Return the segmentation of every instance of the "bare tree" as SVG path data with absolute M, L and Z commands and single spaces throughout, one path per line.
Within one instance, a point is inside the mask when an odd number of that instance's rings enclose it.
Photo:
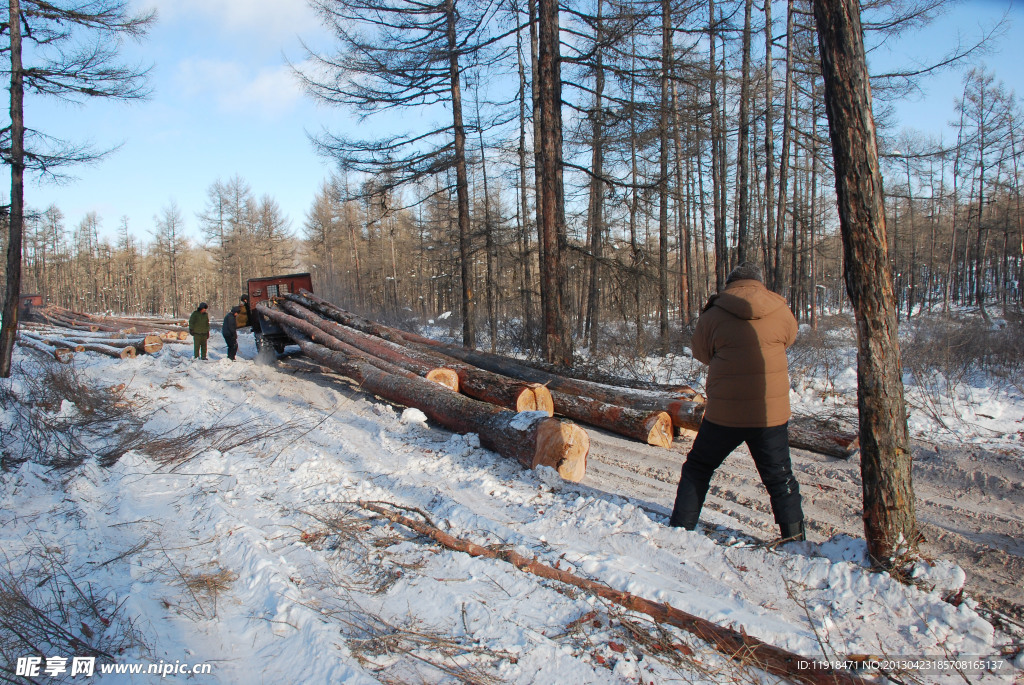
M 478 7 L 468 2 L 446 0 L 424 3 L 407 0 L 314 0 L 313 4 L 328 28 L 334 33 L 342 47 L 337 55 L 324 55 L 309 51 L 317 71 L 299 72 L 309 93 L 323 102 L 351 107 L 365 116 L 394 109 L 445 104 L 450 108 L 451 121 L 425 132 L 410 133 L 377 140 L 363 140 L 325 133 L 313 139 L 320 152 L 337 161 L 342 168 L 366 172 L 388 180 L 388 190 L 454 169 L 462 281 L 463 345 L 475 347 L 475 300 L 472 287 L 472 253 L 465 125 L 463 121 L 462 82 L 467 62 L 486 63 L 485 53 L 497 40 L 487 34 L 495 6 Z
M 7 22 L 0 25 L 0 35 L 5 34 L 9 40 L 0 49 L 9 55 L 9 67 L 2 70 L 10 80 L 10 126 L 3 129 L 0 141 L 0 154 L 11 169 L 12 186 L 9 211 L 6 289 L 0 338 L 0 377 L 9 377 L 18 320 L 24 222 L 24 175 L 27 168 L 46 173 L 66 164 L 94 159 L 102 154 L 83 148 L 64 144 L 26 126 L 24 115 L 24 97 L 26 92 L 77 102 L 94 97 L 129 99 L 143 98 L 146 69 L 116 65 L 119 43 L 125 37 L 141 39 L 155 18 L 155 13 L 133 14 L 126 0 L 95 0 L 85 3 L 68 0 L 9 0 Z M 25 63 L 23 52 L 25 43 L 48 48 L 44 51 L 32 51 L 40 63 Z

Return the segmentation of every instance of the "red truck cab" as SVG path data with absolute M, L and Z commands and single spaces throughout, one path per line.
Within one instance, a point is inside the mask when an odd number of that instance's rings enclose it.
M 312 291 L 311 276 L 308 272 L 268 277 L 254 278 L 247 280 L 247 289 L 252 317 L 251 323 L 258 351 L 270 348 L 280 354 L 290 340 L 283 330 L 274 322 L 259 314 L 256 308 L 257 304 L 263 303 L 270 308 L 278 308 L 278 302 L 284 295 L 302 290 Z

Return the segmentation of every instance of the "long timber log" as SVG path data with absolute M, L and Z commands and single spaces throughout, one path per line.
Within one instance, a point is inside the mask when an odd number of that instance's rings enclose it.
M 841 459 L 849 459 L 859 451 L 859 437 L 854 434 L 848 434 L 820 429 L 810 429 L 790 423 L 788 428 L 789 444 L 793 447 Z
M 91 332 L 95 332 L 99 330 L 95 325 L 78 323 L 72 320 L 69 320 L 53 312 L 46 311 L 37 312 L 52 325 L 63 328 L 69 328 L 73 330 L 79 330 Z
M 72 350 L 64 348 L 57 348 L 46 344 L 38 340 L 19 335 L 17 341 L 20 346 L 32 349 L 45 355 L 51 357 L 60 363 L 65 364 L 69 363 L 73 360 L 74 354 Z
M 85 348 L 79 343 L 58 336 L 38 334 L 34 332 L 24 331 L 18 333 L 25 338 L 33 340 L 55 348 L 67 349 L 76 352 L 84 352 Z
M 551 391 L 555 411 L 559 414 L 578 421 L 603 428 L 624 436 L 658 447 L 671 448 L 674 438 L 673 423 L 669 415 L 663 411 L 643 411 L 606 403 L 587 397 Z
M 133 333 L 137 332 L 135 326 L 114 325 L 106 323 L 94 316 L 57 307 L 52 308 L 58 317 L 78 325 L 86 325 L 91 327 L 95 326 L 94 330 L 112 332 L 118 332 Z
M 543 411 L 553 416 L 554 406 L 549 390 L 539 384 L 524 382 L 482 370 L 444 355 L 419 351 L 357 330 L 326 319 L 296 301 L 284 301 L 281 306 L 288 312 L 303 318 L 324 331 L 370 354 L 408 368 L 412 365 L 435 368 L 440 367 L 457 374 L 458 390 L 476 399 L 518 411 Z
M 513 458 L 526 468 L 535 468 L 542 465 L 552 467 L 566 480 L 578 483 L 584 476 L 590 439 L 584 430 L 572 423 L 548 417 L 540 412 L 514 412 L 452 392 L 420 377 L 406 377 L 388 373 L 361 360 L 329 349 L 300 336 L 296 341 L 305 354 L 319 363 L 356 381 L 363 388 L 390 401 L 419 409 L 438 424 L 458 433 L 478 433 L 482 445 L 505 457 Z
M 135 358 L 137 354 L 136 350 L 133 346 L 119 347 L 113 347 L 108 345 L 92 343 L 82 345 L 86 351 L 96 352 L 108 356 L 120 359 L 126 359 Z
M 456 392 L 458 391 L 458 377 L 453 371 L 435 368 L 418 367 L 414 369 L 401 366 L 387 359 L 373 356 L 349 344 L 315 325 L 311 321 L 259 304 L 256 309 L 265 316 L 283 327 L 286 333 L 294 340 L 308 339 L 331 350 L 366 362 L 385 372 L 406 377 L 422 377 Z

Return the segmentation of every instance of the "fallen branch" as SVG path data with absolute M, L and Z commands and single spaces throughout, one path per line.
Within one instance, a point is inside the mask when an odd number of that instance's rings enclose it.
M 496 548 L 482 546 L 446 533 L 435 527 L 386 509 L 372 502 L 358 501 L 359 506 L 432 539 L 447 548 L 474 556 L 501 560 L 534 575 L 574 586 L 632 610 L 649 615 L 657 622 L 669 624 L 693 634 L 730 658 L 791 680 L 809 685 L 866 685 L 867 681 L 846 671 L 822 668 L 820 662 L 776 647 L 746 634 L 717 624 L 664 603 L 654 602 L 548 565 L 535 559 L 530 559 L 503 546 Z

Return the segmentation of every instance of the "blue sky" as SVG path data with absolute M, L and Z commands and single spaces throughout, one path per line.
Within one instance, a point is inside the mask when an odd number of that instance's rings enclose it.
M 305 134 L 326 126 L 339 131 L 364 125 L 342 111 L 317 106 L 303 95 L 284 60 L 302 61 L 298 36 L 321 45 L 327 37 L 304 0 L 138 0 L 136 7 L 158 9 L 160 19 L 143 45 L 127 50 L 133 60 L 153 64 L 151 99 L 133 104 L 94 102 L 71 108 L 49 100 L 28 99 L 25 112 L 31 126 L 63 138 L 94 143 L 99 148 L 122 146 L 98 164 L 71 169 L 75 178 L 59 186 L 29 177 L 25 200 L 31 208 L 43 209 L 53 202 L 63 210 L 70 229 L 92 210 L 100 216 L 102 233 L 112 236 L 125 216 L 134 234 L 148 239 L 156 216 L 173 201 L 180 207 L 189 234 L 198 237 L 196 214 L 205 206 L 207 189 L 217 180 L 239 175 L 248 182 L 257 198 L 267 193 L 277 201 L 295 229 L 300 229 L 313 197 L 331 170 L 330 164 L 315 154 Z M 1004 0 L 970 0 L 957 5 L 934 27 L 887 47 L 900 58 L 926 58 L 940 54 L 961 35 L 967 42 L 1009 10 L 1011 25 L 992 53 L 981 59 L 1020 97 L 1024 90 L 1024 3 Z M 953 100 L 961 90 L 961 74 L 952 71 L 929 80 L 926 99 L 901 103 L 898 110 L 903 125 L 936 133 L 953 117 Z M 1 194 L 7 197 L 10 176 L 5 166 Z

